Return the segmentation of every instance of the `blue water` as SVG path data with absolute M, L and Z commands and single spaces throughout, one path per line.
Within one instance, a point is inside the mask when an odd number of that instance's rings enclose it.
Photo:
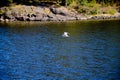
M 0 80 L 120 80 L 120 20 L 112 20 L 108 21 L 92 21 L 62 22 L 43 22 L 45 23 L 39 22 L 22 22 L 4 23 L 0 23 Z M 70 33 L 70 37 L 62 37 L 63 32 L 68 32 Z

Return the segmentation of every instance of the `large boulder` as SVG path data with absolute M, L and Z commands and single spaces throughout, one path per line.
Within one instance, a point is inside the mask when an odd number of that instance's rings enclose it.
M 77 15 L 73 12 L 72 12 L 66 8 L 65 7 L 61 7 L 55 8 L 51 7 L 50 9 L 53 14 L 58 14 L 64 16 L 74 16 Z

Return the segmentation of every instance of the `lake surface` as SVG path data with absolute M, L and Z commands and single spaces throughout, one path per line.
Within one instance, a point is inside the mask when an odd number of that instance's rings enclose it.
M 120 20 L 112 20 L 108 21 L 79 21 L 73 22 L 75 21 L 65 22 L 32 22 L 0 23 L 0 80 L 120 80 Z M 63 32 L 69 32 L 70 36 L 71 37 L 62 37 Z

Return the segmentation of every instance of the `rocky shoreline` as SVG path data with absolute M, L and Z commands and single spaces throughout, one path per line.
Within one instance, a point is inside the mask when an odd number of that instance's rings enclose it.
M 68 8 L 64 7 L 56 7 L 50 6 L 52 7 L 38 6 L 33 6 L 19 5 L 21 6 L 8 7 L 4 7 L 0 8 L 0 21 L 62 21 L 77 20 L 98 20 L 103 19 L 101 20 L 108 19 L 120 19 L 120 13 L 118 13 L 114 15 L 105 14 L 101 15 L 91 15 L 93 16 L 87 15 L 83 15 L 78 13 L 74 10 L 69 10 Z

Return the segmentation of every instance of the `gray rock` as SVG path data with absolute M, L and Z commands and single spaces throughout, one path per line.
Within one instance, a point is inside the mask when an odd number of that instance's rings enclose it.
M 64 16 L 68 16 L 70 12 L 68 10 L 64 8 L 50 8 L 51 12 L 54 14 L 58 14 Z
M 67 20 L 76 20 L 76 17 L 71 17 L 67 16 L 67 18 L 66 16 Z
M 35 21 L 35 17 L 31 17 L 26 20 L 28 21 Z
M 4 19 L 2 18 L 0 18 L 0 21 L 4 21 Z
M 56 15 L 57 19 L 57 21 L 66 21 L 67 19 L 67 17 L 60 15 Z

